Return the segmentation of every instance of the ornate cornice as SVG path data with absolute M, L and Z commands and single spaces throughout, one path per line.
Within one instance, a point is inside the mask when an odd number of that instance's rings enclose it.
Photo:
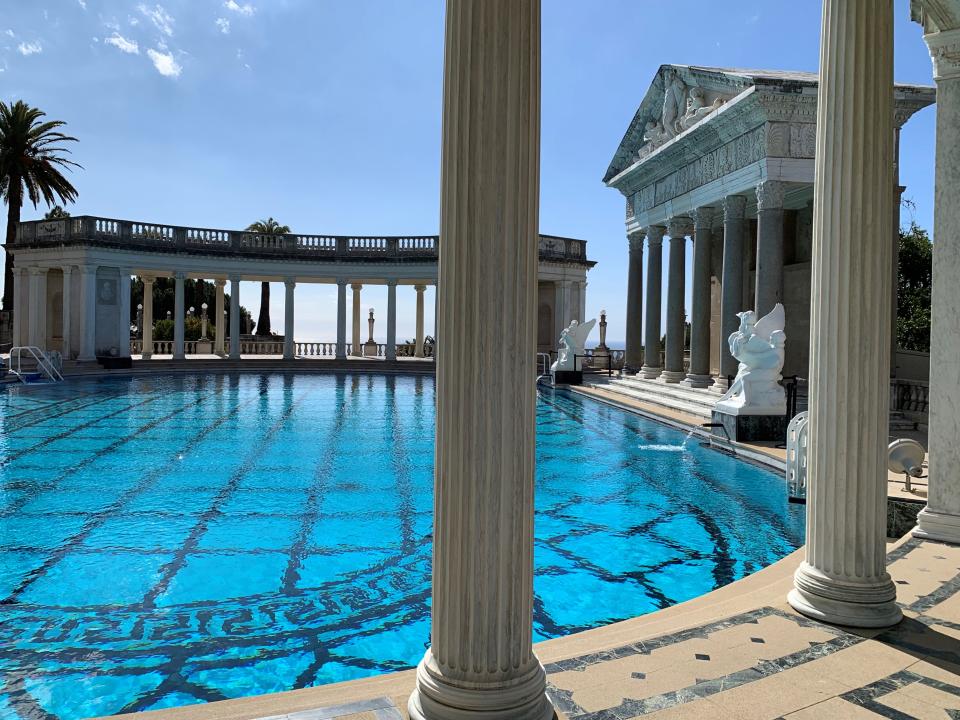
M 930 52 L 933 68 L 934 80 L 939 81 L 960 78 L 960 28 L 928 34 L 923 37 Z

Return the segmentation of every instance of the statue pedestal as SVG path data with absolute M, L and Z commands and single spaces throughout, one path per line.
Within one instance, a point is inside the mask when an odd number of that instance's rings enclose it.
M 202 339 L 197 341 L 196 346 L 196 354 L 213 354 L 213 343 L 209 340 Z
M 788 422 L 784 410 L 778 412 L 774 410 L 765 413 L 752 409 L 725 408 L 717 406 L 712 413 L 712 422 L 723 426 L 712 428 L 712 434 L 726 437 L 731 440 L 739 442 L 764 441 L 785 441 Z
M 609 349 L 605 346 L 598 346 L 592 350 L 592 368 L 596 370 L 606 370 L 611 368 L 610 361 L 610 356 Z
M 582 385 L 583 375 L 582 370 L 558 370 L 553 372 L 553 381 L 555 385 L 557 384 Z
M 367 342 L 362 345 L 363 350 L 362 353 L 363 357 L 377 357 L 377 345 L 375 342 Z

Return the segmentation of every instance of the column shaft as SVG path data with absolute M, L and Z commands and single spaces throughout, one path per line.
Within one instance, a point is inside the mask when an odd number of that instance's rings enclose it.
M 720 392 L 726 392 L 729 380 L 737 374 L 739 362 L 729 353 L 728 337 L 739 328 L 738 313 L 746 308 L 742 308 L 744 239 L 747 225 L 744 215 L 746 200 L 743 196 L 732 195 L 724 198 L 724 239 L 721 290 L 720 347 L 720 376 L 713 388 Z
M 29 277 L 29 345 L 46 350 L 46 315 L 47 311 L 46 296 L 46 290 L 47 268 L 31 267 L 28 269 Z
M 173 358 L 175 360 L 181 360 L 185 358 L 184 343 L 184 326 L 185 322 L 184 293 L 184 285 L 185 273 L 181 272 L 175 272 L 175 292 Z
M 356 283 L 350 285 L 353 291 L 352 296 L 352 339 L 351 354 L 358 357 L 362 357 L 361 322 L 361 296 L 362 284 Z
M 650 226 L 647 230 L 649 251 L 647 261 L 646 294 L 645 338 L 644 361 L 641 372 L 644 378 L 651 379 L 659 377 L 661 370 L 661 313 L 662 291 L 662 242 L 666 229 L 662 226 Z
M 545 673 L 532 649 L 533 575 L 533 504 L 536 394 L 534 385 L 537 320 L 540 12 L 540 0 L 451 0 L 447 1 L 441 201 L 440 328 L 446 335 L 438 347 L 432 630 L 432 645 L 417 670 L 417 687 L 408 705 L 412 720 L 547 720 L 555 714 L 545 694 Z
M 229 314 L 230 326 L 230 349 L 229 358 L 232 360 L 241 360 L 241 355 L 240 334 L 241 336 L 240 325 L 240 276 L 233 276 L 229 277 L 231 284 L 230 310 Z
M 141 357 L 145 360 L 151 359 L 153 352 L 153 297 L 154 277 L 150 276 L 142 276 L 143 288 L 143 296 L 142 303 L 143 307 L 142 316 L 142 346 Z
M 957 279 L 960 268 L 960 29 L 928 35 L 924 37 L 934 58 L 934 73 L 937 85 L 934 227 L 931 347 L 929 392 L 930 400 L 929 423 L 929 486 L 927 507 L 920 513 L 916 535 L 960 544 L 960 427 L 960 410 L 954 402 L 960 392 L 960 360 L 956 347 L 960 339 L 960 284 Z
M 887 296 L 892 252 L 888 235 L 893 163 L 893 0 L 824 0 L 815 168 L 813 242 L 811 281 L 811 332 L 806 559 L 797 570 L 789 601 L 795 609 L 814 618 L 849 626 L 884 627 L 900 620 L 895 586 L 886 570 L 886 448 L 888 431 L 890 302 Z
M 757 233 L 757 252 L 755 282 L 755 297 L 754 308 L 758 317 L 762 317 L 772 310 L 775 305 L 783 302 L 783 270 L 784 236 L 783 229 L 784 213 L 783 209 L 784 185 L 778 181 L 767 180 L 756 186 L 758 208 Z
M 687 226 L 690 221 L 684 217 L 671 221 L 668 231 L 670 235 L 669 268 L 667 296 L 666 339 L 665 366 L 661 376 L 662 380 L 669 383 L 679 382 L 687 376 L 684 370 L 685 310 L 685 257 Z
M 131 316 L 131 279 L 132 269 L 121 267 L 119 271 L 118 309 L 119 313 L 119 339 L 118 356 L 130 358 Z
M 624 370 L 629 372 L 636 373 L 641 369 L 643 352 L 642 345 L 643 277 L 643 245 L 645 233 L 642 229 L 628 235 L 629 251 L 627 299 L 626 314 L 626 330 Z
M 293 360 L 295 356 L 294 315 L 294 300 L 295 282 L 291 277 L 284 280 L 285 290 L 285 308 L 284 337 L 283 360 Z
M 346 359 L 346 280 L 338 280 L 337 285 L 337 330 L 336 349 L 335 351 L 337 359 Z
M 225 353 L 225 305 L 224 290 L 226 281 L 222 279 L 215 279 L 216 294 L 215 307 L 215 339 L 214 350 L 216 354 L 222 357 Z
M 710 372 L 710 345 L 712 232 L 713 212 L 712 208 L 698 208 L 694 214 L 694 239 L 692 291 L 690 358 L 689 371 L 684 382 L 691 387 L 704 388 L 712 383 Z
M 14 302 L 13 317 L 12 342 L 14 346 L 22 346 L 26 344 L 24 339 L 27 335 L 29 322 L 28 310 L 22 301 L 23 281 L 25 273 L 25 269 L 21 267 L 14 267 L 12 271 L 14 284 L 13 292 Z
M 61 353 L 63 359 L 71 359 L 72 333 L 72 282 L 73 270 L 72 266 L 64 266 L 62 270 L 63 275 L 61 303 L 62 301 L 62 312 L 61 335 L 62 340 Z
M 397 286 L 396 281 L 388 281 L 387 331 L 386 347 L 385 354 L 386 360 L 391 361 L 396 359 L 396 294 Z
M 81 322 L 80 333 L 79 361 L 96 361 L 95 346 L 96 312 L 96 288 L 97 266 L 86 265 L 80 267 L 80 300 L 81 304 L 80 313 Z
M 415 348 L 414 357 L 424 357 L 423 345 L 424 341 L 424 297 L 425 285 L 415 285 L 416 297 L 416 325 Z

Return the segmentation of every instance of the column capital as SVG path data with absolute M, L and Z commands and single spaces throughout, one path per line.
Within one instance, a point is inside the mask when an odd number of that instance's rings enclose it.
M 20 276 L 24 275 L 27 271 L 26 267 L 20 266 L 15 266 L 11 269 L 14 275 Z
M 174 276 L 175 280 L 182 281 L 186 278 L 186 272 L 184 271 L 175 271 Z
M 91 274 L 95 275 L 98 269 L 98 265 L 81 265 L 77 267 L 82 274 Z
M 65 265 L 60 268 L 65 277 L 69 275 L 73 272 L 74 268 L 72 265 Z
M 414 286 L 414 288 L 417 293 L 421 293 L 425 292 L 426 288 L 426 285 L 422 284 L 418 284 Z
M 215 279 L 214 282 L 216 288 L 221 289 L 225 287 L 227 281 L 224 279 Z
M 739 195 L 728 195 L 723 200 L 724 220 L 744 219 L 746 204 L 746 197 Z
M 154 283 L 156 279 L 154 275 L 141 275 L 141 280 L 143 283 L 145 285 Z
M 666 226 L 660 225 L 650 225 L 646 231 L 648 243 L 651 246 L 658 246 L 662 244 L 662 241 L 667 229 Z
M 38 266 L 28 266 L 27 270 L 28 270 L 29 274 L 33 276 L 39 276 L 41 273 L 46 274 L 47 272 L 47 268 Z
M 933 77 L 937 81 L 960 78 L 960 28 L 937 32 L 924 35 L 924 39 L 930 52 L 933 69 Z
M 349 282 L 345 279 L 339 278 L 335 281 L 339 288 L 343 288 L 345 289 L 348 283 Z
M 289 278 L 289 277 L 284 279 L 284 284 L 286 288 L 293 288 L 296 286 L 296 282 L 294 278 Z
M 239 283 L 241 280 L 241 275 L 237 273 L 233 273 L 228 276 L 229 281 L 232 283 Z
M 757 206 L 758 211 L 783 208 L 784 201 L 785 183 L 774 180 L 766 180 L 757 184 L 756 188 Z
M 389 287 L 396 287 L 398 283 L 399 282 L 395 279 L 388 279 L 385 284 Z
M 359 291 L 363 289 L 363 284 L 361 283 L 351 283 L 350 285 L 351 289 L 355 291 Z
M 120 276 L 131 276 L 134 274 L 132 268 L 128 267 L 120 267 L 118 268 Z
M 667 229 L 668 234 L 671 239 L 684 238 L 690 234 L 691 228 L 691 219 L 686 216 L 677 216 L 669 219 Z
M 639 230 L 628 233 L 628 245 L 631 253 L 638 252 L 642 253 L 646 231 L 645 229 L 639 229 Z
M 715 211 L 713 207 L 699 207 L 694 210 L 693 217 L 695 231 L 708 230 L 712 227 Z

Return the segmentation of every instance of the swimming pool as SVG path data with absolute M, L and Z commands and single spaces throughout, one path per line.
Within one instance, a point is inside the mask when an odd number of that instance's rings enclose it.
M 7 388 L 0 396 L 0 718 L 74 718 L 224 699 L 351 679 L 416 665 L 428 643 L 434 410 L 432 377 L 357 375 L 238 375 L 79 380 L 57 385 Z M 535 640 L 559 636 L 659 609 L 710 591 L 781 558 L 802 544 L 803 508 L 787 505 L 782 477 L 686 440 L 683 433 L 604 405 L 561 393 L 547 393 L 537 404 Z

